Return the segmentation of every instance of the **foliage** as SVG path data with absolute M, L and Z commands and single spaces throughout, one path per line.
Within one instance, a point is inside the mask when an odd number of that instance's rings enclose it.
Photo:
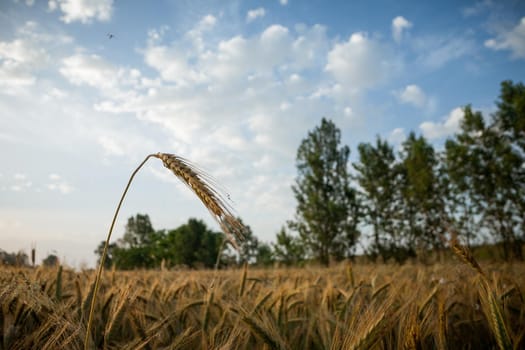
M 392 258 L 399 262 L 403 262 L 408 256 L 413 255 L 413 251 L 408 244 L 400 229 L 401 216 L 403 208 L 401 186 L 401 169 L 396 160 L 393 148 L 387 141 L 378 137 L 375 146 L 368 143 L 362 143 L 358 145 L 359 161 L 353 165 L 357 172 L 355 179 L 359 183 L 363 217 L 363 224 L 371 226 L 372 231 L 371 240 L 367 250 L 370 257 L 375 260 L 379 255 L 385 262 Z
M 305 250 L 302 242 L 300 238 L 287 233 L 285 227 L 282 227 L 280 231 L 276 236 L 276 241 L 273 245 L 274 255 L 277 262 L 286 266 L 296 266 L 305 260 Z
M 461 132 L 446 142 L 446 160 L 451 179 L 457 191 L 466 195 L 474 210 L 473 217 L 477 219 L 479 230 L 487 230 L 499 241 L 503 243 L 505 258 L 523 260 L 522 246 L 525 241 L 525 220 L 523 216 L 525 209 L 525 147 L 525 88 L 522 83 L 516 84 L 506 80 L 501 86 L 501 93 L 497 111 L 487 119 L 479 112 L 474 112 L 469 105 L 464 110 L 465 115 L 461 125 Z
M 116 268 L 126 270 L 140 268 L 158 268 L 163 264 L 167 266 L 183 265 L 189 267 L 203 267 L 210 268 L 214 266 L 223 240 L 223 234 L 211 231 L 202 220 L 190 218 L 187 223 L 173 230 L 167 231 L 155 231 L 151 223 L 148 215 L 138 214 L 134 217 L 129 218 L 124 236 L 116 243 L 110 244 L 105 262 L 106 267 L 115 265 Z M 105 242 L 101 242 L 95 252 L 100 258 Z
M 355 189 L 351 188 L 347 165 L 350 151 L 348 146 L 340 146 L 341 140 L 341 132 L 332 121 L 322 118 L 320 126 L 316 127 L 301 143 L 297 152 L 296 163 L 298 174 L 295 183 L 292 187 L 297 203 L 295 219 L 290 222 L 290 227 L 298 232 L 308 252 L 323 265 L 328 265 L 331 257 L 338 259 L 351 256 L 359 235 L 358 226 L 359 207 Z
M 212 268 L 216 261 L 223 238 L 223 234 L 214 232 L 208 229 L 203 220 L 190 219 L 187 223 L 174 230 L 168 232 L 166 239 L 167 244 L 164 244 L 167 253 L 162 257 L 167 261 L 176 265 L 183 265 L 196 268 L 198 263 L 202 267 Z M 159 245 L 163 245 L 162 241 Z
M 1 249 L 0 250 L 0 265 L 15 266 L 28 266 L 29 264 L 29 260 L 27 254 L 22 251 L 20 251 L 16 253 L 9 253 Z
M 445 230 L 443 223 L 445 219 L 445 203 L 443 194 L 441 178 L 437 174 L 438 160 L 433 147 L 423 136 L 416 137 L 414 133 L 410 133 L 407 139 L 403 144 L 402 156 L 400 165 L 402 170 L 401 192 L 404 203 L 403 218 L 403 224 L 400 228 L 403 232 L 407 246 L 413 249 L 425 250 L 430 248 L 439 249 L 443 248 L 442 240 Z
M 49 254 L 42 262 L 43 265 L 49 267 L 58 266 L 59 264 L 59 259 L 57 255 L 53 254 Z

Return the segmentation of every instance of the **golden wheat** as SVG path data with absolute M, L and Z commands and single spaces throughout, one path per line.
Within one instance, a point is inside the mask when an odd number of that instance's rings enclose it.
M 212 178 L 184 158 L 168 153 L 156 153 L 147 156 L 132 173 L 118 204 L 106 239 L 95 280 L 86 330 L 84 345 L 85 350 L 89 349 L 90 339 L 90 333 L 94 315 L 94 310 L 102 273 L 113 229 L 119 212 L 128 190 L 135 176 L 145 163 L 152 157 L 158 158 L 163 162 L 164 166 L 171 170 L 180 180 L 192 190 L 206 207 L 218 223 L 228 239 L 237 250 L 238 248 L 238 241 L 242 241 L 244 237 L 245 228 L 240 221 L 234 217 L 229 207 L 223 197 L 214 187 Z
M 232 214 L 231 209 L 224 198 L 213 185 L 213 182 L 207 174 L 200 170 L 187 160 L 174 154 L 162 153 L 158 153 L 153 156 L 162 160 L 164 166 L 172 171 L 185 184 L 194 192 L 210 212 L 230 241 L 237 249 L 237 242 L 243 240 L 245 229 L 239 220 Z
M 361 348 L 366 349 L 425 349 L 446 346 L 453 348 L 524 348 L 525 304 L 521 292 L 525 287 L 525 263 L 516 263 L 511 266 L 491 264 L 483 267 L 492 277 L 486 286 L 478 273 L 474 275 L 464 264 L 430 266 L 408 265 L 402 267 L 353 264 L 353 272 L 357 284 L 354 288 L 345 267 L 271 270 L 245 269 L 218 271 L 118 271 L 113 282 L 108 271 L 101 282 L 99 301 L 95 305 L 95 321 L 90 336 L 91 348 L 124 349 L 256 349 L 260 348 L 319 349 Z M 46 348 L 82 349 L 86 320 L 80 316 L 87 300 L 91 301 L 93 290 L 92 274 L 85 272 L 73 272 L 64 267 L 62 274 L 62 299 L 56 299 L 57 269 L 0 269 L 0 349 Z M 217 275 L 217 283 L 211 288 L 208 282 Z M 239 293 L 244 282 L 244 292 Z

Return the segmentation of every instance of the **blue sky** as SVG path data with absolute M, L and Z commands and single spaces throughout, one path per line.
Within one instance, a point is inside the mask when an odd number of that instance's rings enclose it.
M 525 5 L 520 1 L 283 1 L 146 1 L 76 0 L 26 1 L 3 0 L 0 7 L 0 248 L 9 251 L 28 250 L 36 243 L 38 261 L 54 251 L 70 265 L 95 264 L 94 248 L 104 239 L 117 201 L 131 172 L 147 154 L 161 151 L 186 157 L 209 172 L 229 193 L 237 212 L 260 239 L 269 243 L 283 224 L 294 216 L 295 202 L 290 188 L 295 176 L 295 154 L 301 140 L 326 116 L 338 125 L 355 161 L 357 143 L 373 141 L 377 134 L 397 146 L 411 130 L 424 135 L 438 147 L 457 130 L 462 117 L 461 107 L 468 103 L 487 114 L 494 110 L 501 80 L 523 81 L 525 74 Z M 139 212 L 149 214 L 156 229 L 175 228 L 191 217 L 202 218 L 214 228 L 218 229 L 203 205 L 154 158 L 137 177 L 121 212 L 113 240 L 121 237 L 126 218 Z

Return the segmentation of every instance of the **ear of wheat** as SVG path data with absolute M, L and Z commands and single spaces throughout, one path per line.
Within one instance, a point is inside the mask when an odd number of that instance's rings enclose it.
M 238 249 L 238 242 L 243 240 L 244 236 L 244 227 L 239 220 L 235 218 L 223 197 L 213 186 L 208 175 L 193 165 L 187 160 L 174 154 L 162 153 L 158 153 L 153 156 L 163 161 L 165 167 L 169 169 L 185 184 L 193 191 L 206 207 L 217 222 L 235 248 Z
M 228 239 L 237 250 L 238 248 L 238 242 L 242 241 L 244 237 L 245 228 L 239 220 L 235 218 L 226 202 L 219 192 L 214 188 L 213 183 L 209 176 L 185 159 L 176 155 L 167 153 L 158 153 L 148 155 L 133 172 L 128 182 L 122 195 L 114 215 L 100 260 L 96 278 L 94 284 L 93 294 L 86 331 L 84 345 L 85 350 L 89 349 L 90 333 L 94 311 L 95 304 L 102 272 L 113 228 L 121 206 L 128 190 L 134 177 L 151 156 L 157 158 L 163 162 L 164 166 L 171 170 L 178 178 L 192 190 L 206 207 L 214 218 L 218 223 Z

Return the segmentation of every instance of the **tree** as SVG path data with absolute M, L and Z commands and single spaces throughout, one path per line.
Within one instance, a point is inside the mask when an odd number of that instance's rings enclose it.
M 53 254 L 49 254 L 42 262 L 44 266 L 51 267 L 53 267 L 59 265 L 59 259 L 57 255 Z
M 16 253 L 9 253 L 0 249 L 0 265 L 15 266 L 28 266 L 29 264 L 29 260 L 28 256 L 24 251 L 20 251 Z
M 451 179 L 456 187 L 468 194 L 468 200 L 474 205 L 479 227 L 488 229 L 502 245 L 505 258 L 523 260 L 522 246 L 525 240 L 525 219 L 523 214 L 525 210 L 525 169 L 523 165 L 525 161 L 525 88 L 522 83 L 514 84 L 508 80 L 501 84 L 501 92 L 496 111 L 487 122 L 480 112 L 474 112 L 470 106 L 465 107 L 460 132 L 446 142 L 446 159 Z
M 276 236 L 276 243 L 273 244 L 273 250 L 276 261 L 277 261 L 287 266 L 296 265 L 300 264 L 305 258 L 305 254 L 304 247 L 299 237 L 295 237 L 287 233 L 285 227 L 282 227 L 280 231 Z
M 239 248 L 239 263 L 242 264 L 246 262 L 249 264 L 255 263 L 257 257 L 259 246 L 259 242 L 257 238 L 253 233 L 250 226 L 243 224 L 245 228 L 244 235 L 244 239 Z M 240 219 L 238 220 L 242 223 Z
M 403 262 L 408 257 L 415 253 L 406 247 L 406 243 L 397 225 L 402 211 L 400 184 L 400 169 L 395 157 L 393 149 L 387 142 L 377 137 L 375 146 L 368 143 L 362 143 L 358 145 L 359 161 L 353 165 L 357 172 L 356 179 L 361 189 L 360 194 L 362 199 L 363 217 L 365 224 L 371 226 L 372 232 L 371 242 L 369 246 L 369 255 L 374 259 L 380 255 L 384 262 L 392 258 L 399 262 Z
M 170 253 L 166 256 L 167 260 L 179 265 L 183 264 L 190 267 L 196 267 L 200 264 L 208 268 L 214 267 L 218 256 L 220 247 L 222 246 L 223 234 L 211 231 L 202 220 L 190 218 L 187 223 L 174 230 L 168 232 L 166 237 L 168 249 Z
M 295 183 L 292 187 L 297 203 L 295 220 L 290 222 L 290 227 L 298 232 L 310 254 L 325 266 L 329 265 L 330 258 L 341 259 L 351 255 L 359 235 L 357 227 L 359 215 L 359 207 L 355 190 L 350 186 L 347 165 L 350 150 L 348 146 L 340 146 L 341 132 L 332 121 L 323 118 L 320 125 L 310 132 L 306 138 L 302 141 L 297 153 L 296 163 L 298 174 Z
M 406 241 L 410 247 L 417 248 L 424 251 L 431 248 L 436 249 L 442 248 L 443 244 L 442 240 L 445 229 L 443 222 L 446 213 L 443 195 L 442 183 L 437 175 L 438 165 L 438 158 L 435 153 L 433 146 L 422 136 L 416 137 L 412 131 L 403 144 L 402 159 L 402 183 L 401 187 L 404 200 L 404 224 Z
M 133 248 L 134 247 L 147 246 L 151 241 L 151 236 L 155 231 L 147 214 L 138 214 L 134 217 L 130 217 L 127 222 L 124 235 L 121 242 L 121 245 Z
M 113 265 L 115 261 L 114 260 L 115 252 L 118 248 L 117 243 L 110 243 L 108 247 L 107 254 L 104 263 L 104 268 L 109 268 Z M 101 241 L 101 242 L 97 248 L 94 252 L 98 257 L 97 262 L 97 264 L 100 264 L 100 261 L 104 248 L 106 242 L 105 241 Z
M 205 267 L 210 268 L 214 267 L 224 238 L 223 234 L 211 231 L 202 220 L 190 218 L 187 223 L 169 231 L 163 230 L 155 231 L 151 223 L 148 215 L 138 214 L 134 217 L 129 217 L 124 237 L 116 242 L 110 244 L 105 262 L 106 267 L 114 265 L 119 269 L 129 270 L 139 268 L 147 269 L 160 267 L 163 261 L 167 266 L 180 265 L 185 265 L 189 267 Z M 102 254 L 105 242 L 101 242 L 95 251 L 99 258 Z
M 274 256 L 272 249 L 270 245 L 266 243 L 261 243 L 258 247 L 256 257 L 255 264 L 259 266 L 261 266 L 268 267 L 273 265 L 275 261 Z

